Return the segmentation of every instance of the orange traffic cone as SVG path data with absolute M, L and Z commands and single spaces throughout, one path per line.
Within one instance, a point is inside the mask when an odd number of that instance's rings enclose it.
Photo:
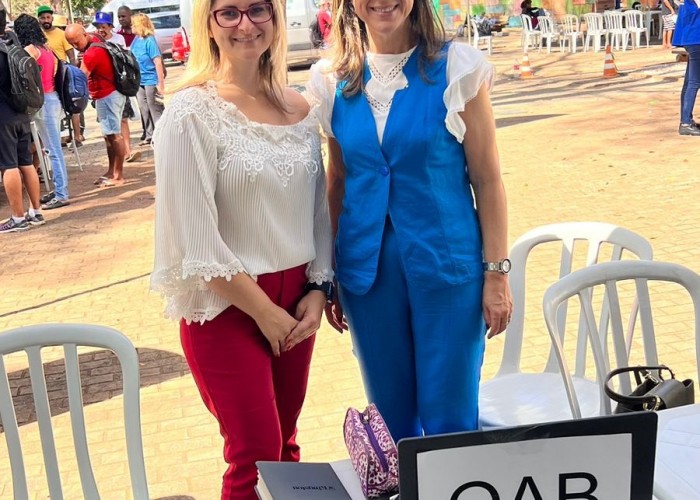
M 520 78 L 523 79 L 533 78 L 534 74 L 530 66 L 529 56 L 527 52 L 524 52 L 521 64 L 520 65 Z
M 609 43 L 606 47 L 604 67 L 603 78 L 612 78 L 618 76 L 618 71 L 615 62 L 614 56 L 611 49 Z

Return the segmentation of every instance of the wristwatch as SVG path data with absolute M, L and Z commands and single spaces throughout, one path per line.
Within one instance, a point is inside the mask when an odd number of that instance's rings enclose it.
M 507 258 L 506 258 L 496 262 L 483 262 L 483 270 L 486 272 L 498 272 L 502 274 L 508 274 L 511 269 L 511 261 Z
M 315 282 L 310 282 L 305 285 L 304 289 L 304 293 L 308 293 L 309 291 L 316 290 L 321 291 L 325 293 L 327 302 L 330 303 L 333 301 L 334 295 L 334 285 L 332 281 L 323 281 L 320 285 Z

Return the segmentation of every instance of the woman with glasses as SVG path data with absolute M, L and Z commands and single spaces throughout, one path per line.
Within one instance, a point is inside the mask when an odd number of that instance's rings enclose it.
M 489 338 L 505 330 L 512 308 L 508 280 L 506 195 L 501 178 L 490 94 L 494 71 L 478 50 L 462 43 L 447 43 L 431 0 L 335 0 L 334 58 L 314 66 L 308 88 L 319 104 L 320 118 L 329 139 L 328 183 L 331 220 L 336 233 L 335 271 L 338 279 L 340 303 L 330 310 L 329 320 L 338 330 L 344 327 L 342 304 L 363 375 L 368 399 L 377 404 L 395 440 L 407 437 L 478 429 L 478 391 L 487 327 Z
M 193 15 L 194 39 L 210 42 L 194 44 L 186 71 L 154 132 L 154 144 L 157 181 L 155 263 L 151 286 L 167 296 L 167 316 L 180 321 L 180 333 L 184 354 L 205 404 L 218 421 L 224 440 L 224 458 L 229 466 L 223 477 L 222 499 L 255 499 L 256 460 L 300 461 L 296 424 L 305 396 L 314 337 L 331 290 L 331 238 L 318 121 L 304 97 L 286 86 L 284 11 L 280 0 L 202 0 L 195 2 Z

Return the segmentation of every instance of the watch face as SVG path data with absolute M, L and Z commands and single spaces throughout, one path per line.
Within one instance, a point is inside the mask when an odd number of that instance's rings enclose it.
M 501 266 L 502 268 L 502 272 L 507 273 L 509 273 L 511 269 L 511 261 L 508 259 L 504 259 L 502 262 Z

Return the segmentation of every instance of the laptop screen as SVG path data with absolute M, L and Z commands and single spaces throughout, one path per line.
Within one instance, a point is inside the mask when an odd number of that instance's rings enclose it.
M 652 498 L 657 424 L 657 415 L 651 411 L 500 429 L 404 439 L 399 442 L 400 500 L 495 500 L 526 499 L 639 500 Z

